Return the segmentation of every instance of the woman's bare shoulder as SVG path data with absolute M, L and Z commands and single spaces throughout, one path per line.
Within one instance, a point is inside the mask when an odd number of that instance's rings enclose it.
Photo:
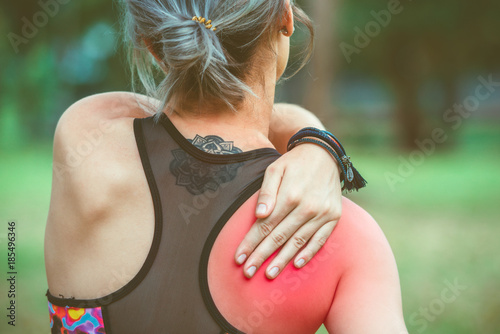
M 362 207 L 350 199 L 343 197 L 342 202 L 342 216 L 337 226 L 334 231 L 332 239 L 337 242 L 341 239 L 342 245 L 341 247 L 351 254 L 351 259 L 355 255 L 360 261 L 358 264 L 373 257 L 374 252 L 382 255 L 383 260 L 392 260 L 392 251 L 388 241 L 382 229 L 377 221 L 373 218 L 371 214 Z M 349 266 L 353 265 L 355 261 L 351 261 Z
M 143 95 L 127 92 L 107 92 L 86 97 L 72 104 L 62 115 L 61 120 L 62 121 L 67 119 L 87 123 L 88 121 L 105 120 L 127 117 L 139 118 L 151 116 L 141 105 L 151 104 L 155 103 L 153 100 Z
M 152 116 L 139 107 L 139 101 L 146 101 L 145 96 L 123 92 L 113 92 L 90 96 L 78 101 L 68 108 L 60 118 L 54 135 L 53 156 L 53 193 L 58 193 L 64 188 L 68 196 L 61 197 L 58 203 L 71 201 L 71 205 L 88 214 L 101 212 L 109 210 L 105 206 L 112 205 L 108 198 L 116 198 L 118 194 L 126 192 L 128 187 L 132 187 L 136 185 L 135 179 L 140 178 L 141 174 L 136 172 L 141 168 L 134 139 L 132 122 L 134 118 L 142 118 Z
M 339 260 L 337 264 L 343 266 L 342 275 L 336 290 L 335 296 L 325 321 L 325 325 L 329 332 L 342 333 L 364 333 L 368 332 L 401 333 L 405 332 L 404 320 L 402 316 L 401 292 L 396 261 L 388 241 L 379 225 L 371 215 L 360 206 L 347 198 L 343 198 L 343 207 L 342 216 L 331 238 L 337 247 L 335 249 Z

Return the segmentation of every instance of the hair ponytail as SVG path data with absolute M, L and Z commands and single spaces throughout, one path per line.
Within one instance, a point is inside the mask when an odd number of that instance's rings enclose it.
M 130 59 L 134 86 L 136 75 L 144 88 L 145 94 L 160 101 L 159 109 L 154 110 L 158 115 L 169 107 L 196 103 L 207 100 L 221 102 L 235 110 L 247 94 L 254 94 L 244 81 L 258 47 L 263 38 L 272 38 L 272 33 L 280 29 L 276 26 L 286 9 L 286 0 L 124 0 L 126 37 L 130 45 Z M 308 16 L 294 5 L 294 11 L 300 21 L 306 24 L 313 35 L 312 24 Z M 210 29 L 203 23 L 193 20 L 193 16 L 206 18 L 216 30 Z M 152 60 L 150 49 L 160 61 L 157 65 Z M 154 71 L 159 65 L 162 71 Z M 310 50 L 303 64 L 310 56 Z M 310 45 L 312 51 L 312 39 Z

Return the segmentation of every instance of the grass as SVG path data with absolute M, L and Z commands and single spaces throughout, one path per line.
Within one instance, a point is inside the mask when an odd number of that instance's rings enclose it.
M 388 171 L 397 175 L 401 157 L 408 159 L 409 154 L 381 149 L 353 148 L 350 153 L 363 175 L 369 182 L 369 186 L 358 193 L 350 194 L 350 198 L 363 206 L 379 223 L 386 234 L 395 254 L 400 274 L 405 318 L 410 333 L 440 334 L 445 333 L 496 333 L 500 327 L 500 256 L 500 244 L 497 239 L 500 234 L 500 179 L 498 175 L 500 162 L 498 130 L 481 132 L 481 140 L 476 143 L 472 140 L 460 145 L 460 150 L 440 151 L 426 158 L 407 178 L 391 187 L 386 179 Z M 0 194 L 1 242 L 0 257 L 6 259 L 5 233 L 7 220 L 15 219 L 17 223 L 17 267 L 18 273 L 17 300 L 18 310 L 16 328 L 7 326 L 3 310 L 0 333 L 49 333 L 48 315 L 45 293 L 47 287 L 43 259 L 43 235 L 50 197 L 51 163 L 51 146 L 42 143 L 26 149 L 0 153 L 0 176 L 2 186 Z M 447 283 L 456 281 L 464 287 L 455 297 L 454 301 L 444 302 L 441 296 Z M 1 308 L 5 310 L 6 281 L 1 279 Z M 431 310 L 427 320 L 420 312 L 425 309 Z M 326 333 L 323 327 L 317 333 Z M 472 126 L 469 135 L 475 134 Z
M 19 151 L 5 152 L 0 155 L 0 177 L 3 189 L 0 193 L 1 243 L 0 255 L 2 259 L 6 258 L 6 236 L 1 234 L 7 233 L 7 220 L 16 220 L 16 244 L 17 288 L 16 302 L 17 306 L 16 327 L 7 326 L 6 322 L 5 311 L 1 313 L 0 333 L 48 333 L 49 321 L 45 293 L 47 286 L 45 275 L 43 251 L 43 239 L 50 197 L 51 177 L 51 145 L 44 144 L 35 146 Z M 7 300 L 5 296 L 7 289 L 5 280 L 3 278 L 0 286 L 2 295 L 1 304 L 2 310 L 5 310 Z M 2 270 L 7 273 L 6 262 L 2 260 Z

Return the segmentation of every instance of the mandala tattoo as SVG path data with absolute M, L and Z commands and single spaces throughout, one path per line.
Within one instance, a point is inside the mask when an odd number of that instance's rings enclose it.
M 239 169 L 244 163 L 237 163 L 221 165 L 211 164 L 201 161 L 190 155 L 180 148 L 172 151 L 174 158 L 170 165 L 170 170 L 176 178 L 176 184 L 185 187 L 192 195 L 199 195 L 204 193 L 209 190 L 214 192 L 223 184 L 232 181 L 236 176 Z M 192 140 L 188 141 L 202 151 L 212 154 L 226 155 L 233 154 L 242 153 L 242 150 L 234 146 L 232 141 L 224 141 L 221 137 L 215 136 L 210 136 L 202 137 L 198 135 Z

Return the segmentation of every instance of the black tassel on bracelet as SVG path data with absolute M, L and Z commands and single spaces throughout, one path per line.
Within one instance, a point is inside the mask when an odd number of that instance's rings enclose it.
M 344 182 L 344 187 L 349 191 L 355 190 L 357 191 L 361 188 L 365 187 L 367 183 L 367 182 L 360 174 L 357 170 L 352 164 L 350 160 L 350 156 L 344 156 L 341 158 L 346 170 L 347 175 L 346 176 L 348 183 Z
M 342 171 L 341 176 L 343 183 L 342 190 L 346 190 L 350 192 L 354 190 L 358 191 L 360 189 L 366 186 L 367 182 L 360 174 L 351 162 L 351 157 L 347 155 L 341 143 L 332 133 L 314 128 L 309 127 L 301 130 L 291 138 L 288 144 L 288 151 L 299 145 L 307 142 L 316 144 L 326 149 L 337 161 Z

